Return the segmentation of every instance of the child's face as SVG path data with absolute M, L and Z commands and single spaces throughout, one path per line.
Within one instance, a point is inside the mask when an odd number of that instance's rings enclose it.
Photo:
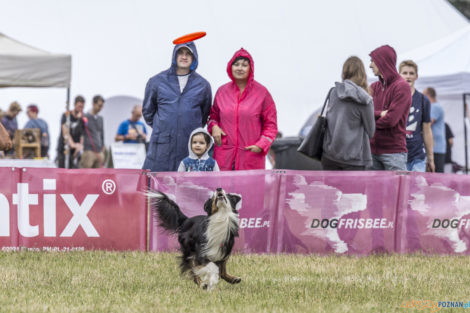
M 205 140 L 204 135 L 200 134 L 197 134 L 193 136 L 191 142 L 191 148 L 193 152 L 194 153 L 199 157 L 203 156 L 203 155 L 206 151 L 208 146 Z

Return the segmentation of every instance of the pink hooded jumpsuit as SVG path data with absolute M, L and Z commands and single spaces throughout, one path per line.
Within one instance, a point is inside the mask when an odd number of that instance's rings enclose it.
M 265 169 L 265 157 L 277 133 L 277 114 L 275 104 L 270 94 L 266 88 L 254 80 L 254 63 L 250 54 L 242 48 L 236 52 L 227 65 L 227 72 L 232 82 L 222 85 L 217 91 L 210 113 L 210 119 L 208 125 L 209 132 L 212 133 L 213 126 L 217 125 L 225 132 L 226 136 L 222 135 L 222 146 L 215 145 L 214 156 L 221 170 L 232 170 Z M 248 58 L 251 67 L 247 85 L 240 96 L 240 91 L 234 80 L 231 67 L 234 60 L 240 56 Z M 257 153 L 244 149 L 251 145 L 255 145 L 261 148 L 263 152 Z

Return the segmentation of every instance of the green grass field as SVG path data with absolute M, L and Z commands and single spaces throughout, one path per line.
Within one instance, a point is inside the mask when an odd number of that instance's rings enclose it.
M 415 300 L 450 301 L 470 301 L 469 257 L 380 255 L 360 258 L 356 257 L 285 255 L 234 255 L 228 262 L 228 272 L 243 278 L 239 285 L 230 285 L 222 280 L 211 293 L 200 289 L 190 280 L 180 276 L 175 254 L 168 253 L 113 252 L 0 252 L 0 312 L 404 312 L 432 312 L 431 308 L 400 308 L 403 302 Z M 459 312 L 467 310 L 443 308 L 440 312 Z

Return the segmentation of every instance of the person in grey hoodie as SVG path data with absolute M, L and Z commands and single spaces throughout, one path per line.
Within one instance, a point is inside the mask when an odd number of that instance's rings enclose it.
M 192 131 L 188 144 L 189 156 L 182 160 L 178 168 L 178 172 L 206 171 L 220 171 L 219 167 L 217 163 L 213 158 L 209 156 L 209 151 L 214 144 L 214 140 L 207 131 L 203 128 L 197 128 Z
M 372 165 L 372 158 L 370 144 L 370 138 L 374 135 L 375 129 L 374 106 L 372 98 L 367 92 L 367 79 L 363 63 L 358 57 L 352 56 L 347 59 L 343 65 L 342 78 L 343 82 L 336 82 L 335 86 L 331 92 L 326 118 L 327 120 L 327 128 L 324 139 L 323 148 L 323 152 L 321 162 L 324 170 L 363 170 Z

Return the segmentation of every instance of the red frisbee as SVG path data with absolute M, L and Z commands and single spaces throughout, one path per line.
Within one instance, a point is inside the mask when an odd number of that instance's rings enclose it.
M 196 32 L 188 34 L 187 34 L 177 38 L 173 40 L 173 44 L 181 44 L 193 41 L 203 37 L 206 36 L 206 32 Z

